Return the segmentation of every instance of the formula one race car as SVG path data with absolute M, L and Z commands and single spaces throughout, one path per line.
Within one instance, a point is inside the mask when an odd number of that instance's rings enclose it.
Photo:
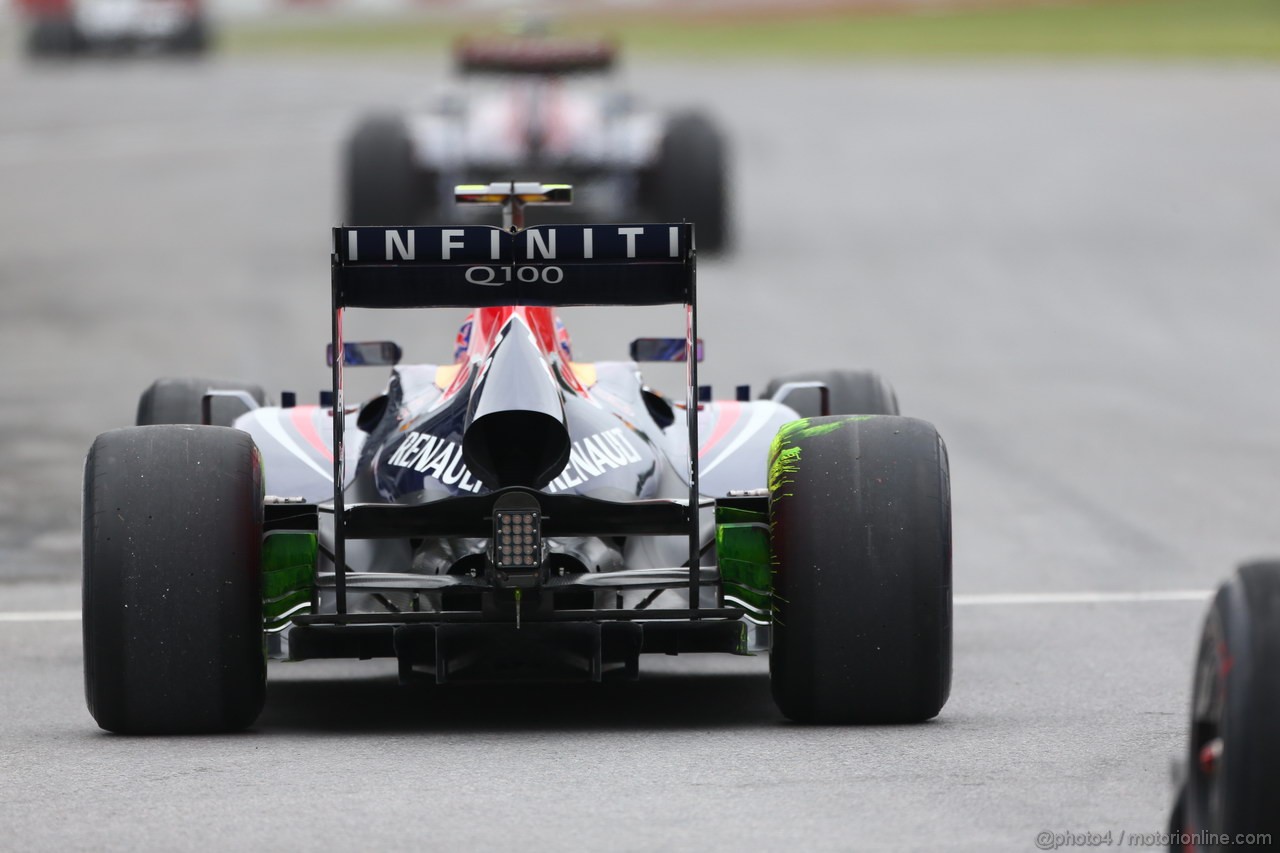
M 1194 672 L 1188 761 L 1170 822 L 1170 849 L 1192 853 L 1231 849 L 1271 850 L 1280 839 L 1280 560 L 1246 563 L 1217 592 L 1203 628 Z
M 345 149 L 345 225 L 441 224 L 456 221 L 451 190 L 456 184 L 489 180 L 490 176 L 546 175 L 575 185 L 578 210 L 590 221 L 691 221 L 696 225 L 701 252 L 723 252 L 730 244 L 727 152 L 723 135 L 713 122 L 701 112 L 683 112 L 665 117 L 639 107 L 631 95 L 609 88 L 601 77 L 615 65 L 616 49 L 612 42 L 528 36 L 462 40 L 455 46 L 455 67 L 466 85 L 462 92 L 444 97 L 430 110 L 367 117 L 358 124 Z M 563 221 L 564 211 L 542 212 L 537 222 Z
M 893 392 L 871 373 L 843 372 L 832 382 L 784 382 L 772 399 L 699 400 L 694 236 L 691 224 L 519 226 L 522 204 L 565 199 L 568 188 L 509 183 L 458 188 L 460 201 L 504 204 L 509 226 L 335 228 L 332 262 L 332 389 L 321 405 L 264 406 L 262 390 L 190 380 L 156 382 L 141 399 L 138 426 L 106 432 L 93 443 L 85 467 L 84 638 L 88 706 L 101 727 L 116 732 L 207 732 L 246 728 L 263 707 L 267 659 L 395 658 L 403 681 L 526 678 L 635 679 L 641 654 L 769 651 L 773 694 L 783 715 L 802 722 L 911 722 L 933 718 L 948 698 L 951 673 L 951 548 L 949 474 L 945 446 L 931 424 L 897 415 Z M 552 305 L 684 305 L 685 337 L 634 341 L 630 362 L 577 362 Z M 473 307 L 449 364 L 400 366 L 397 345 L 343 340 L 343 314 L 349 308 Z M 684 360 L 688 379 L 683 400 L 673 402 L 643 383 L 636 360 Z M 350 407 L 343 395 L 344 370 L 362 363 L 393 366 L 384 394 Z M 804 394 L 841 413 L 798 420 L 788 402 Z
M 127 52 L 148 51 L 190 55 L 204 53 L 210 46 L 210 29 L 199 0 L 27 0 L 20 4 L 28 21 L 26 48 L 28 55 L 34 58 L 68 58 L 92 52 Z

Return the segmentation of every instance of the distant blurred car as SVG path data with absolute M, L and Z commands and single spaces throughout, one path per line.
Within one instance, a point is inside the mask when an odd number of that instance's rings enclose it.
M 464 85 L 424 111 L 368 116 L 357 125 L 345 151 L 345 222 L 349 225 L 439 224 L 446 210 L 452 218 L 453 186 L 535 174 L 576 186 L 579 220 L 695 222 L 700 251 L 724 251 L 731 241 L 727 146 L 719 127 L 700 110 L 664 115 L 641 107 L 632 96 L 609 85 L 617 53 L 613 41 L 516 36 L 460 40 L 454 47 L 454 65 Z M 535 213 L 533 224 L 564 221 L 564 211 Z
M 1198 853 L 1221 850 L 1274 850 L 1280 843 L 1280 560 L 1246 563 L 1218 589 L 1204 624 L 1194 672 L 1188 760 L 1170 821 L 1170 850 Z
M 23 0 L 21 8 L 27 23 L 26 50 L 28 56 L 38 59 L 69 58 L 90 53 L 118 53 L 146 51 L 195 56 L 207 52 L 211 43 L 211 33 L 200 0 Z

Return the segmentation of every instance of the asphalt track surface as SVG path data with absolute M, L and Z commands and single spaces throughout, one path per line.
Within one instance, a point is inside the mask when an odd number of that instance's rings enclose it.
M 951 448 L 955 516 L 956 646 L 953 697 L 937 721 L 916 727 L 808 728 L 781 723 L 769 700 L 764 658 L 648 659 L 642 681 L 626 686 L 399 690 L 386 663 L 275 665 L 262 721 L 245 736 L 139 740 L 100 733 L 83 707 L 78 621 L 78 512 L 82 456 L 96 432 L 131 422 L 138 393 L 158 374 L 246 378 L 309 396 L 325 384 L 328 230 L 336 215 L 336 156 L 341 136 L 364 107 L 424 99 L 440 79 L 433 63 L 331 61 L 91 64 L 34 71 L 8 59 L 0 77 L 0 599 L 0 850 L 659 850 L 1034 850 L 1038 832 L 1152 833 L 1164 827 L 1170 761 L 1182 750 L 1192 650 L 1206 591 L 1244 557 L 1280 553 L 1280 335 L 1280 157 L 1279 70 L 1269 67 L 1036 64 L 669 65 L 630 69 L 633 87 L 659 104 L 711 104 L 736 143 L 738 254 L 700 265 L 706 377 L 721 390 L 811 365 L 875 366 L 895 381 L 906 412 L 935 421 Z M 575 311 L 568 317 L 580 358 L 621 358 L 629 337 L 681 329 L 678 313 Z M 352 316 L 351 337 L 391 332 L 416 360 L 447 359 L 459 313 Z

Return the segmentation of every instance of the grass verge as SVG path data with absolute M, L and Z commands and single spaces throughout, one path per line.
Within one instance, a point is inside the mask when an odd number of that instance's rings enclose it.
M 992 8 L 908 13 L 832 13 L 795 18 L 785 16 L 697 18 L 686 17 L 589 19 L 568 28 L 577 31 L 610 32 L 619 38 L 626 52 L 694 57 L 755 56 L 784 58 L 882 56 L 925 57 L 1003 56 L 1280 59 L 1280 3 L 1275 0 L 1094 0 L 1090 2 L 1060 2 Z M 229 51 L 246 53 L 409 53 L 444 50 L 457 35 L 475 30 L 475 25 L 415 17 L 405 19 L 343 21 L 313 18 L 229 27 L 224 40 Z

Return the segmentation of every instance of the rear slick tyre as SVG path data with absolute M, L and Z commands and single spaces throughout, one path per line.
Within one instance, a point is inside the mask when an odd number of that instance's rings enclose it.
M 779 431 L 770 455 L 770 511 L 774 565 L 774 614 L 770 670 L 773 699 L 786 718 L 803 723 L 913 723 L 936 717 L 948 698 L 951 678 L 952 634 L 950 489 L 946 448 L 933 426 L 917 419 L 887 416 L 817 418 L 789 423 Z
M 819 381 L 825 384 L 829 391 L 830 415 L 901 414 L 895 389 L 881 375 L 873 371 L 861 370 L 833 369 L 804 372 L 770 380 L 763 396 L 770 399 L 784 383 Z M 797 391 L 786 403 L 802 417 L 821 416 L 821 399 L 818 391 Z
M 166 47 L 170 53 L 179 56 L 197 57 L 209 52 L 212 40 L 210 26 L 204 17 L 200 16 L 191 17 L 168 41 Z
M 676 115 L 669 120 L 660 144 L 655 173 L 657 215 L 664 222 L 690 221 L 694 223 L 697 249 L 712 254 L 727 252 L 731 243 L 729 218 L 728 161 L 727 148 L 720 130 L 703 114 L 690 112 Z
M 202 399 L 208 391 L 238 390 L 247 392 L 259 406 L 266 404 L 266 394 L 261 386 L 230 381 L 189 378 L 163 378 L 155 381 L 140 397 L 135 421 L 137 426 L 167 424 L 200 424 L 202 420 Z M 237 417 L 246 411 L 245 403 L 234 398 L 216 397 L 211 402 L 212 426 L 231 426 Z
M 362 120 L 349 140 L 345 152 L 345 226 L 406 226 L 422 224 L 437 188 L 414 163 L 413 143 L 404 119 L 396 115 L 375 115 Z
M 34 21 L 27 36 L 26 51 L 29 57 L 36 60 L 64 60 L 73 58 L 85 49 L 84 39 L 75 23 L 71 18 L 53 16 L 41 16 Z
M 104 730 L 130 734 L 235 732 L 252 724 L 263 708 L 266 675 L 261 598 L 262 480 L 258 450 L 247 432 L 221 427 L 167 425 L 118 429 L 98 436 L 84 464 L 83 628 L 86 699 L 91 714 Z

